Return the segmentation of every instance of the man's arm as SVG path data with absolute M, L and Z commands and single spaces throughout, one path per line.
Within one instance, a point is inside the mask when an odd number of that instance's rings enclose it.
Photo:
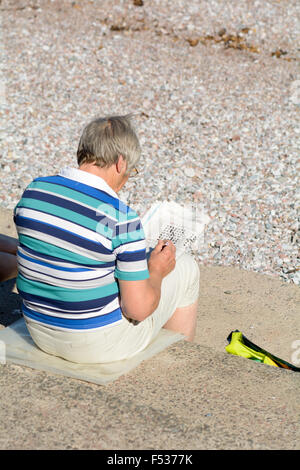
M 172 242 L 168 241 L 168 246 L 165 246 L 165 241 L 160 240 L 151 254 L 148 265 L 150 278 L 137 281 L 127 281 L 119 279 L 119 283 L 121 298 L 121 307 L 125 316 L 138 321 L 142 321 L 154 312 L 159 303 L 161 294 L 161 285 L 163 278 L 173 270 L 175 266 L 175 247 Z

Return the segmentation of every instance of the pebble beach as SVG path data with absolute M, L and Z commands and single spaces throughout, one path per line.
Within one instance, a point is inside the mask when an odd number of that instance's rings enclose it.
M 210 216 L 203 245 L 195 255 L 203 265 L 234 266 L 283 279 L 287 283 L 300 284 L 300 180 L 299 138 L 300 134 L 299 18 L 300 6 L 297 0 L 248 1 L 194 0 L 117 0 L 113 2 L 106 0 L 31 0 L 1 0 L 0 5 L 0 117 L 0 205 L 12 210 L 27 185 L 33 178 L 57 173 L 64 166 L 76 166 L 77 145 L 84 126 L 96 116 L 132 113 L 142 149 L 138 178 L 130 179 L 121 194 L 122 199 L 141 214 L 154 202 L 167 200 L 196 207 Z

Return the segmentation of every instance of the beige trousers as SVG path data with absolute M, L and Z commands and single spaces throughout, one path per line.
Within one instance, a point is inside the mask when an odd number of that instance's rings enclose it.
M 161 298 L 157 309 L 143 321 L 135 324 L 123 317 L 122 321 L 117 325 L 93 331 L 69 332 L 56 330 L 50 327 L 38 324 L 26 318 L 26 323 L 30 334 L 33 340 L 39 348 L 48 353 L 76 363 L 105 363 L 130 358 L 145 348 L 156 336 L 165 323 L 170 319 L 176 309 L 193 304 L 198 299 L 200 271 L 196 262 L 190 255 L 184 254 L 177 260 L 175 269 L 163 279 L 161 291 Z

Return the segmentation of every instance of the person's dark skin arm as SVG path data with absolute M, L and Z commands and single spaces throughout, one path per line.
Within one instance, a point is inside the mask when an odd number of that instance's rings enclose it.
M 16 254 L 18 245 L 18 239 L 11 237 L 6 235 L 0 234 L 0 252 L 4 252 L 14 254 Z
M 0 283 L 5 281 L 17 277 L 17 259 L 16 255 L 18 244 L 18 240 L 12 237 L 0 234 Z

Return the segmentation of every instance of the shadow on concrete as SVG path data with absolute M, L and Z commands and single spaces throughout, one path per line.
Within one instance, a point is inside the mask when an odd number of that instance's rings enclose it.
M 15 291 L 15 285 L 16 279 L 10 279 L 10 280 L 0 283 L 0 328 L 2 324 L 2 326 L 6 327 L 13 323 L 17 320 L 22 317 L 21 310 L 21 305 L 22 303 L 20 295 Z

